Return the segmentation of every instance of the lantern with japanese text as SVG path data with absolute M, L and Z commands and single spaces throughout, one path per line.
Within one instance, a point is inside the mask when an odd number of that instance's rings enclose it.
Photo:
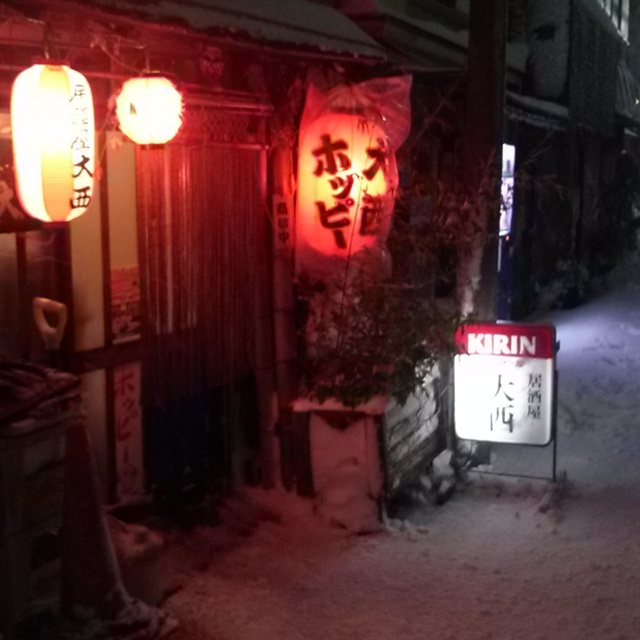
M 395 153 L 398 143 L 387 127 L 385 111 L 394 106 L 374 103 L 378 99 L 384 104 L 384 94 L 365 86 L 342 86 L 335 88 L 328 94 L 323 94 L 312 85 L 307 96 L 299 142 L 296 232 L 296 267 L 298 271 L 321 271 L 328 261 L 347 258 L 361 252 L 383 252 L 390 228 L 398 180 Z M 402 87 L 403 95 L 409 93 L 406 81 Z
M 130 79 L 126 81 L 116 99 L 116 112 L 122 132 L 135 143 L 143 145 L 154 145 L 165 144 L 176 135 L 182 124 L 183 101 L 182 96 L 173 83 L 166 77 L 154 73 L 146 76 Z
M 62 222 L 71 220 L 84 213 L 92 201 L 94 181 L 95 134 L 92 94 L 86 77 L 65 65 L 44 61 L 32 66 L 18 75 L 14 82 L 11 97 L 11 119 L 13 150 L 18 197 L 27 214 L 46 222 Z

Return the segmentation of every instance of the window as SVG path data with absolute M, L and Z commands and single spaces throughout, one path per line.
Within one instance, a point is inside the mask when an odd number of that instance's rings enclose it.
M 628 39 L 629 0 L 598 0 L 610 18 L 615 27 L 625 39 Z

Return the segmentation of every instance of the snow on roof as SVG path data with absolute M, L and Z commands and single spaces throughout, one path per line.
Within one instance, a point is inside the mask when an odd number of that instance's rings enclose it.
M 454 25 L 446 25 L 443 21 L 426 19 L 415 16 L 411 16 L 394 8 L 395 2 L 388 3 L 381 0 L 344 0 L 340 5 L 341 10 L 347 15 L 355 17 L 368 17 L 379 16 L 389 18 L 401 23 L 408 27 L 425 33 L 453 44 L 466 50 L 468 43 L 468 29 L 459 29 Z
M 507 90 L 506 97 L 505 111 L 510 118 L 526 122 L 531 125 L 550 130 L 566 130 L 569 118 L 568 108 L 566 106 L 553 102 L 532 97 L 516 94 Z
M 302 0 L 279 0 L 273 3 L 262 0 L 243 0 L 241 4 L 234 0 L 148 0 L 144 1 L 126 0 L 94 0 L 93 5 L 134 14 L 138 17 L 163 23 L 171 22 L 183 24 L 191 28 L 209 33 L 217 32 L 288 45 L 313 47 L 324 52 L 346 54 L 382 60 L 386 58 L 383 49 L 371 38 L 343 14 L 329 7 Z

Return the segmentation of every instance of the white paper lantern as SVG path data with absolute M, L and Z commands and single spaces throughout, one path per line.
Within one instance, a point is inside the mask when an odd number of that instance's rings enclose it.
M 45 222 L 62 222 L 72 220 L 85 212 L 93 197 L 95 152 L 94 116 L 91 89 L 85 77 L 64 64 L 56 64 L 46 61 L 41 64 L 35 64 L 18 75 L 13 85 L 11 99 L 11 126 L 17 193 L 22 206 L 28 214 Z
M 143 145 L 164 144 L 169 141 L 176 135 L 182 124 L 183 103 L 181 94 L 169 79 L 159 74 L 129 79 L 124 84 L 116 100 L 116 112 L 122 132 L 135 143 Z

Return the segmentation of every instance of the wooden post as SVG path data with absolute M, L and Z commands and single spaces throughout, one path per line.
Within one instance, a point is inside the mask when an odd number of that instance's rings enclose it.
M 296 486 L 296 448 L 293 421 L 292 404 L 297 392 L 297 359 L 293 288 L 293 258 L 287 250 L 276 247 L 274 251 L 273 273 L 274 289 L 274 318 L 276 361 L 276 383 L 278 402 L 281 477 L 283 488 L 291 490 Z M 285 141 L 273 149 L 273 193 L 285 202 L 293 202 L 293 188 L 291 183 L 293 174 L 292 152 Z M 294 211 L 288 211 L 288 217 L 292 216 Z M 275 220 L 273 234 L 277 233 Z
M 497 259 L 500 183 L 500 167 L 503 130 L 505 78 L 506 19 L 507 15 L 505 0 L 470 0 L 469 33 L 466 100 L 464 130 L 465 149 L 464 166 L 464 180 L 471 193 L 476 193 L 490 181 L 489 192 L 493 197 L 489 197 L 481 213 L 480 223 L 482 230 L 470 256 L 464 260 L 459 271 L 459 299 L 463 313 L 473 312 L 479 319 L 492 320 L 496 318 L 497 284 Z
M 19 313 L 19 329 L 18 338 L 19 354 L 22 359 L 29 360 L 31 356 L 31 332 L 33 323 L 31 301 L 28 290 L 28 266 L 25 233 L 19 231 L 16 235 L 17 277 Z
M 273 489 L 277 483 L 278 454 L 276 437 L 274 431 L 276 417 L 273 400 L 275 391 L 273 309 L 271 296 L 270 241 L 271 237 L 267 214 L 264 210 L 256 219 L 256 264 L 257 268 L 255 288 L 256 369 L 256 383 L 260 423 L 260 445 L 261 483 L 264 489 Z M 266 153 L 263 149 L 261 153 L 261 188 L 263 199 L 267 203 L 267 162 Z
M 293 252 L 294 156 L 299 118 L 304 100 L 304 83 L 297 73 L 282 82 L 288 89 L 279 96 L 278 117 L 273 131 L 275 143 L 271 154 L 273 207 L 272 214 L 274 246 L 273 257 L 273 297 L 276 379 L 278 406 L 278 428 L 281 481 L 284 489 L 297 491 L 299 495 L 312 495 L 309 445 L 307 420 L 294 415 L 292 406 L 298 392 L 299 372 L 295 298 L 293 285 L 294 273 Z

